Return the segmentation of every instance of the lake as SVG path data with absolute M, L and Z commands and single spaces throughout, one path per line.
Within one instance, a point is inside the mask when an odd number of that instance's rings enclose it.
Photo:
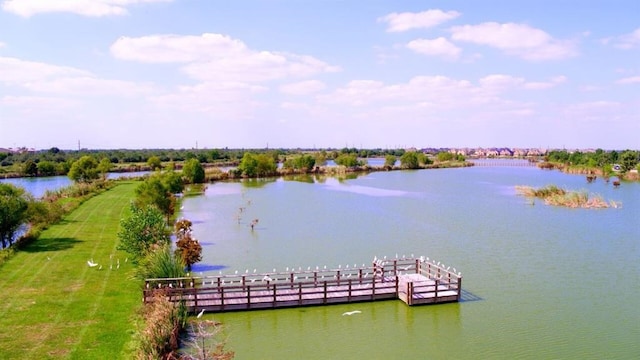
M 463 275 L 464 302 L 450 304 L 410 307 L 398 300 L 382 302 L 204 315 L 224 323 L 228 349 L 235 350 L 237 359 L 392 359 L 404 358 L 457 359 L 623 359 L 640 358 L 640 261 L 640 183 L 624 183 L 617 189 L 600 179 L 589 185 L 584 177 L 529 167 L 496 167 L 380 172 L 345 179 L 303 176 L 289 179 L 256 180 L 210 184 L 203 195 L 184 199 L 182 215 L 193 221 L 194 234 L 204 247 L 203 262 L 193 267 L 196 273 L 264 272 L 276 269 L 370 264 L 374 257 L 424 255 L 458 269 Z M 515 185 L 543 186 L 551 184 L 573 190 L 582 189 L 622 203 L 622 207 L 596 210 L 557 208 L 516 195 Z M 252 231 L 248 223 L 259 218 L 258 226 Z M 360 314 L 341 316 L 345 311 L 360 310 Z
M 23 188 L 30 193 L 36 198 L 42 197 L 46 192 L 55 190 L 72 185 L 74 183 L 66 176 L 53 176 L 49 177 L 33 177 L 0 179 L 0 182 L 12 184 Z M 138 172 L 126 172 L 108 173 L 107 175 L 108 179 L 115 179 L 122 178 L 143 176 L 149 173 L 148 171 L 142 171 Z

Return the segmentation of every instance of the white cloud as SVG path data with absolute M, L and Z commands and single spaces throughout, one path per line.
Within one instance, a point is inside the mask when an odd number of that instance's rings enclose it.
M 618 48 L 628 50 L 640 46 L 640 27 L 634 31 L 628 34 L 623 35 L 613 39 L 605 39 L 604 42 L 607 43 L 613 41 L 614 46 Z
M 640 83 L 640 76 L 636 76 L 632 77 L 629 77 L 621 79 L 615 82 L 618 84 L 633 84 Z
M 89 72 L 70 67 L 54 65 L 39 62 L 27 61 L 9 57 L 0 57 L 0 83 L 25 83 L 31 81 L 36 81 L 48 78 L 59 77 L 66 77 L 89 76 Z
M 0 48 L 2 48 L 6 46 L 7 45 L 3 42 L 0 42 Z
M 128 14 L 127 6 L 144 3 L 169 2 L 174 0 L 5 0 L 2 4 L 2 10 L 24 17 L 29 17 L 40 13 L 61 12 L 73 13 L 79 15 L 92 17 L 96 17 Z
M 167 94 L 151 97 L 150 100 L 160 107 L 172 109 L 191 113 L 196 112 L 216 114 L 216 116 L 234 116 L 240 114 L 250 114 L 257 103 L 252 99 L 252 95 L 269 90 L 262 86 L 243 84 L 245 83 L 230 83 L 207 82 L 191 86 L 180 86 L 175 92 Z
M 430 56 L 439 56 L 448 59 L 457 59 L 462 51 L 462 50 L 443 37 L 440 37 L 435 39 L 417 39 L 410 42 L 406 45 L 408 48 L 418 53 Z
M 152 35 L 135 38 L 129 37 L 122 37 L 110 46 L 111 54 L 118 59 L 136 61 L 146 63 L 187 63 L 199 61 L 205 61 L 217 58 L 234 57 L 239 57 L 250 51 L 243 42 L 221 34 L 205 33 L 199 36 L 191 35 L 176 35 L 170 34 Z
M 513 56 L 517 56 L 527 60 L 536 61 L 559 59 L 563 59 L 577 55 L 574 45 L 570 42 L 555 39 L 547 33 L 542 30 L 534 28 L 524 24 L 507 23 L 503 24 L 492 22 L 488 22 L 477 25 L 472 25 L 456 26 L 451 28 L 452 36 L 452 40 L 467 42 L 494 47 L 504 51 L 508 54 Z
M 325 89 L 326 85 L 322 82 L 318 80 L 309 80 L 300 82 L 291 83 L 280 86 L 279 90 L 283 93 L 293 95 L 307 95 L 321 91 Z
M 199 36 L 165 35 L 155 35 L 136 38 L 123 37 L 117 40 L 111 47 L 111 52 L 116 58 L 147 63 L 185 63 L 181 70 L 191 77 L 200 81 L 230 81 L 259 82 L 290 77 L 306 77 L 325 72 L 337 72 L 339 68 L 328 64 L 311 56 L 269 51 L 258 51 L 250 49 L 241 41 L 224 35 L 206 33 Z
M 0 57 L 0 83 L 18 87 L 40 93 L 69 94 L 83 96 L 105 95 L 109 94 L 121 96 L 131 96 L 153 92 L 153 86 L 148 84 L 142 84 L 126 81 L 99 78 L 87 71 L 70 67 L 60 66 L 6 57 Z
M 543 90 L 552 88 L 567 81 L 565 76 L 557 76 L 552 78 L 548 81 L 540 82 L 529 82 L 522 78 L 501 74 L 492 74 L 480 79 L 479 83 L 484 89 L 496 92 L 500 92 L 514 89 L 537 90 Z
M 387 32 L 401 32 L 419 28 L 431 28 L 450 20 L 457 18 L 461 14 L 455 11 L 444 11 L 437 9 L 433 9 L 422 12 L 416 13 L 405 12 L 403 13 L 391 13 L 382 17 L 378 18 L 378 22 L 388 23 Z

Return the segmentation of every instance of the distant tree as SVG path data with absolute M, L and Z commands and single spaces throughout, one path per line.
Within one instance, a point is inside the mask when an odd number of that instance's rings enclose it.
M 153 171 L 157 170 L 162 168 L 162 163 L 159 157 L 156 156 L 152 156 L 148 158 L 147 163 L 147 164 L 151 169 Z
M 182 177 L 176 172 L 172 170 L 168 170 L 163 173 L 161 178 L 163 183 L 167 189 L 171 194 L 177 194 L 183 192 L 184 188 L 184 183 L 183 185 Z
M 89 182 L 98 178 L 99 176 L 98 164 L 96 160 L 91 156 L 86 155 L 81 157 L 81 158 L 73 163 L 68 173 L 68 177 L 72 180 L 76 182 Z
M 186 160 L 183 167 L 182 172 L 182 177 L 189 183 L 203 183 L 205 178 L 205 174 L 204 169 L 201 164 L 199 160 L 195 158 L 191 158 Z
M 441 151 L 443 152 L 439 152 L 436 156 L 437 161 L 440 162 L 451 161 L 455 159 L 456 155 L 450 152 L 446 151 Z
M 27 219 L 29 203 L 29 196 L 23 189 L 7 183 L 0 183 L 0 237 L 3 248 L 13 243 L 14 237 L 16 232 Z
M 123 218 L 120 222 L 120 229 L 118 233 L 118 237 L 120 241 L 117 249 L 124 250 L 130 254 L 136 262 L 145 256 L 148 252 L 157 247 L 161 247 L 169 243 L 169 237 L 166 228 L 166 223 L 162 212 L 153 206 L 138 207 L 133 204 L 130 207 L 130 216 Z
M 411 152 L 406 152 L 400 157 L 401 167 L 405 169 L 416 169 L 420 168 L 420 163 L 418 155 L 419 154 L 413 151 L 409 151 Z
M 163 181 L 162 175 L 154 174 L 141 183 L 135 190 L 136 196 L 135 203 L 137 207 L 142 208 L 148 206 L 153 206 L 160 210 L 164 214 L 167 219 L 174 213 L 176 200 L 174 195 L 169 190 Z
M 23 165 L 22 171 L 25 176 L 37 176 L 38 172 L 38 168 L 36 163 L 32 160 L 28 158 Z
M 397 160 L 396 156 L 389 154 L 388 153 L 385 157 L 385 160 L 384 167 L 389 168 L 390 168 L 394 167 Z
M 112 168 L 112 164 L 110 159 L 106 157 L 103 157 L 97 167 L 98 170 L 103 179 L 106 179 L 108 173 Z
M 362 165 L 362 164 L 358 159 L 356 154 L 343 152 L 342 154 L 338 155 L 338 157 L 334 159 L 334 160 L 337 165 L 341 165 L 347 167 L 353 167 Z M 348 150 L 346 148 L 342 150 L 344 151 Z
M 294 167 L 304 172 L 307 172 L 312 170 L 315 165 L 315 161 L 316 161 L 314 157 L 310 155 L 304 155 L 297 157 L 294 161 Z
M 639 156 L 639 152 L 635 151 L 627 150 L 620 154 L 619 159 L 620 162 L 623 170 L 624 171 L 626 172 L 635 168 L 640 160 Z
M 325 150 L 323 150 L 321 151 L 316 153 L 315 156 L 315 165 L 318 166 L 325 166 L 327 163 L 327 154 Z
M 277 165 L 274 160 L 273 156 L 266 154 L 256 154 L 249 152 L 245 152 L 241 161 L 237 169 L 243 174 L 248 177 L 254 177 L 267 176 L 275 173 L 277 169 Z
M 53 162 L 44 160 L 46 161 L 41 161 L 37 164 L 38 170 L 37 170 L 39 175 L 42 176 L 53 176 L 57 174 L 57 168 L 56 170 L 57 165 Z

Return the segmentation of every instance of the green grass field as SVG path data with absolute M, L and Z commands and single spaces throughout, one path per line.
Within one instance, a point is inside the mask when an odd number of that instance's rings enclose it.
M 39 239 L 19 252 L 0 268 L 0 359 L 42 359 L 53 358 L 86 359 L 129 359 L 133 357 L 131 343 L 133 331 L 133 319 L 141 304 L 140 282 L 133 278 L 133 267 L 129 261 L 125 262 L 126 254 L 116 249 L 118 243 L 117 234 L 120 219 L 127 212 L 130 201 L 134 196 L 135 183 L 124 183 L 88 200 L 59 223 L 44 231 Z M 89 267 L 87 263 L 90 259 L 103 266 Z

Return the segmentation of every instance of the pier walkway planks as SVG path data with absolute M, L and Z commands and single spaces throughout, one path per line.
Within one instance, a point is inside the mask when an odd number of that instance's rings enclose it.
M 195 312 L 202 310 L 209 312 L 216 312 L 291 307 L 399 299 L 410 305 L 430 304 L 460 301 L 462 276 L 451 271 L 442 265 L 427 261 L 423 258 L 403 258 L 391 260 L 375 260 L 371 267 L 361 268 L 324 270 L 320 269 L 285 273 L 272 273 L 228 275 L 169 279 L 147 279 L 143 294 L 145 302 L 151 301 L 155 295 L 160 294 L 175 302 L 184 301 L 189 310 Z

